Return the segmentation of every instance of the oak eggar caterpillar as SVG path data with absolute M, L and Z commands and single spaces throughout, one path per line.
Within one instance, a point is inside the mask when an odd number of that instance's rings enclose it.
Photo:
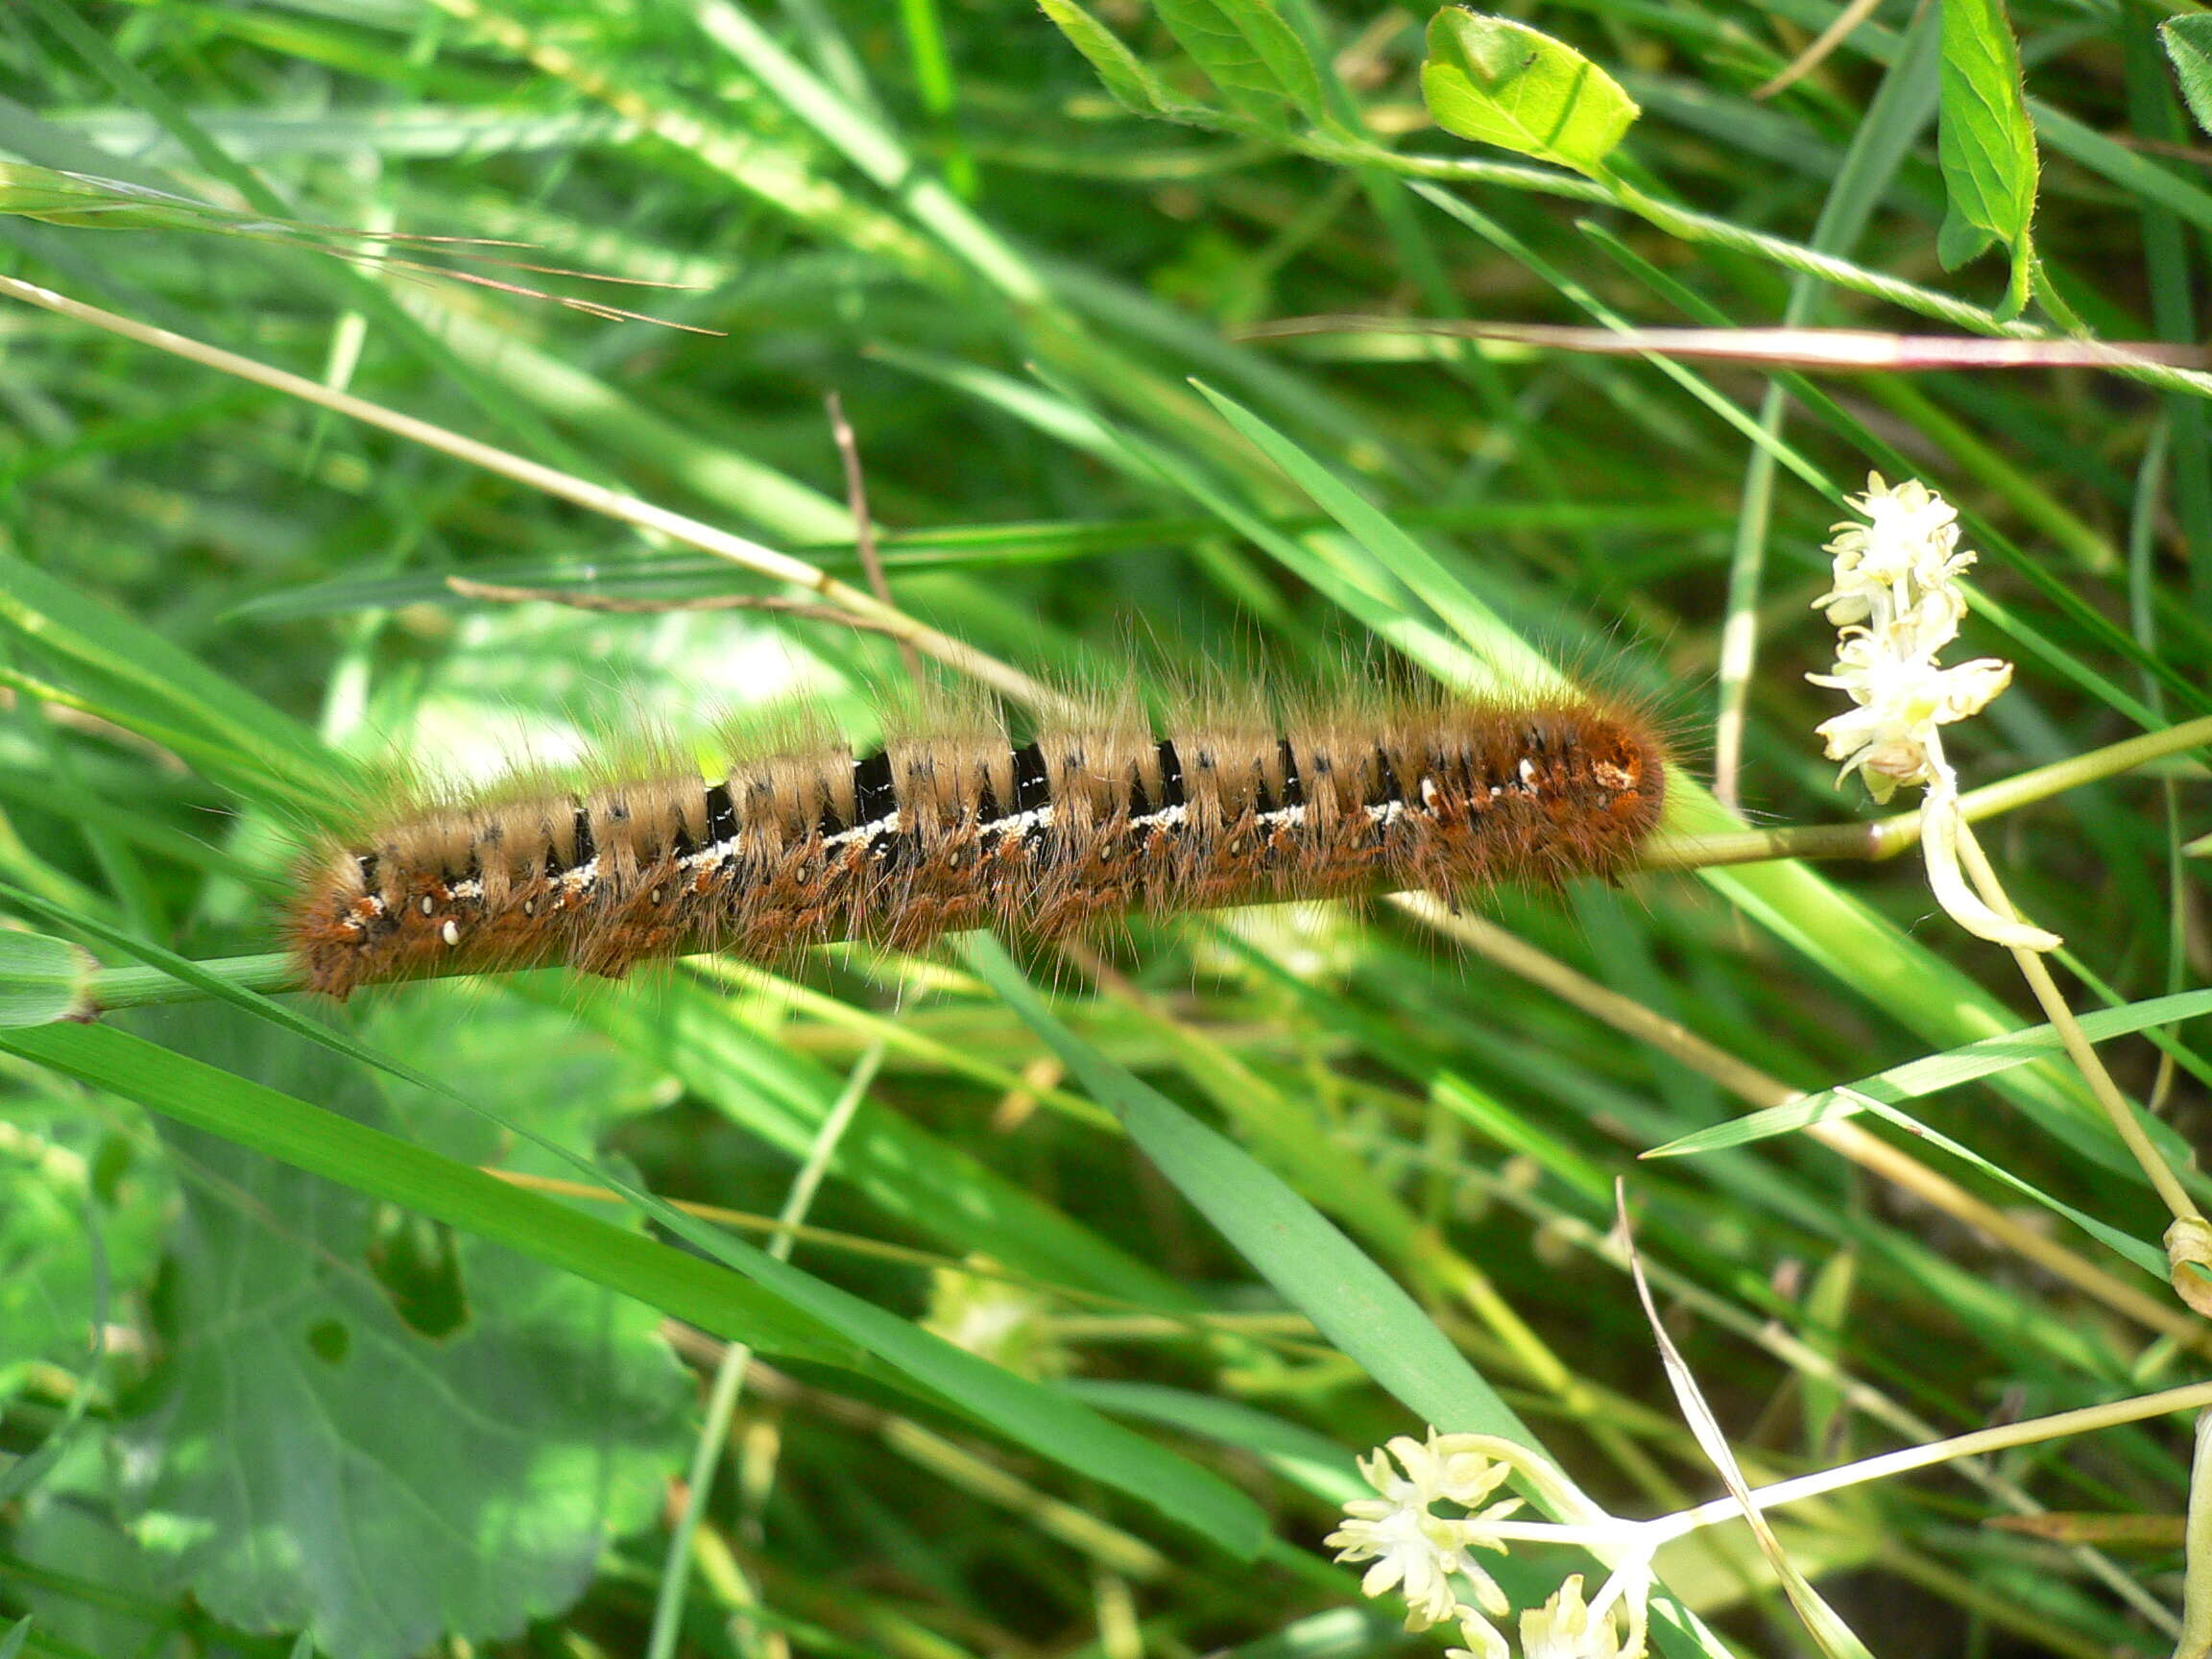
M 471 796 L 429 794 L 325 840 L 310 857 L 289 925 L 301 981 L 337 998 L 378 981 L 562 964 L 615 975 L 641 960 L 709 950 L 767 961 L 822 940 L 870 939 L 906 950 L 950 930 L 988 926 L 1046 939 L 1076 933 L 1105 917 L 1415 888 L 1457 897 L 1503 880 L 1545 884 L 1624 870 L 1657 825 L 1664 800 L 1664 747 L 1653 722 L 1632 708 L 1582 694 L 1466 702 L 1433 691 L 1350 695 L 1269 717 L 1257 703 L 1201 710 L 1153 726 L 1124 707 L 1045 721 L 1027 743 L 975 718 L 900 735 L 865 754 L 830 736 L 756 746 L 703 770 L 690 760 L 604 768 L 589 781 L 521 776 Z

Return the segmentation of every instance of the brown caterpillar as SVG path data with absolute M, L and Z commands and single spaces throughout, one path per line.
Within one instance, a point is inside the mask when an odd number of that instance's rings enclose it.
M 827 741 L 734 760 L 718 780 L 670 766 L 579 788 L 515 781 L 483 797 L 423 806 L 325 845 L 314 857 L 291 920 L 291 943 L 304 983 L 342 999 L 362 983 L 562 963 L 613 976 L 642 959 L 709 950 L 770 959 L 818 941 L 863 937 L 908 949 L 949 930 L 988 926 L 1051 938 L 1125 910 L 1169 911 L 1410 887 L 1454 895 L 1504 879 L 1545 883 L 1621 871 L 1658 823 L 1664 793 L 1664 749 L 1650 723 L 1632 711 L 1578 698 L 1484 706 L 1399 700 L 1390 708 L 1348 703 L 1278 723 L 1252 715 L 1188 721 L 1159 734 L 1125 713 L 1063 721 L 1017 747 L 1001 729 L 896 739 L 871 755 Z

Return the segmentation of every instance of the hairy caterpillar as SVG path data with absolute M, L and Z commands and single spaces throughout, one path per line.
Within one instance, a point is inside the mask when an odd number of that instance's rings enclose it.
M 1066 935 L 1105 915 L 1343 895 L 1399 885 L 1453 895 L 1505 879 L 1548 883 L 1623 869 L 1657 823 L 1664 796 L 1664 749 L 1648 720 L 1586 697 L 1470 705 L 1438 698 L 1340 703 L 1277 721 L 1249 712 L 1183 721 L 1159 733 L 1126 711 L 1048 723 L 1025 745 L 977 722 L 954 733 L 902 737 L 862 756 L 835 740 L 775 747 L 703 779 L 695 766 L 645 767 L 583 788 L 518 780 L 478 798 L 425 805 L 325 844 L 314 857 L 291 920 L 291 941 L 303 982 L 337 998 L 369 982 L 564 963 L 613 976 L 644 958 L 707 950 L 768 959 L 825 939 L 870 938 L 906 949 L 948 930 L 995 925 L 1042 938 Z

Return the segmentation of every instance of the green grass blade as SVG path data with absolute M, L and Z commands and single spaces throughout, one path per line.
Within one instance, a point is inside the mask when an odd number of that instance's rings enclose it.
M 970 964 L 1127 1126 L 1131 1135 L 1169 1180 L 1286 1299 L 1420 1420 L 1445 1430 L 1501 1434 L 1541 1450 L 1532 1433 L 1400 1286 L 1319 1213 L 1251 1157 L 1078 1039 L 1049 1014 L 999 945 L 983 935 L 970 935 L 965 953 Z
M 631 1296 L 732 1340 L 754 1343 L 762 1350 L 846 1367 L 858 1363 L 860 1351 L 806 1312 L 690 1254 L 619 1229 L 477 1169 L 108 1026 L 58 1025 L 0 1034 L 0 1047 L 70 1077 L 337 1183 L 405 1207 Z
M 1792 1133 L 1819 1122 L 1847 1118 L 1875 1104 L 1892 1104 L 1928 1095 L 2063 1052 L 2056 1028 L 2040 1023 L 1965 1045 L 1805 1096 L 1670 1142 L 1644 1154 L 1650 1158 L 1682 1156 L 1746 1144 L 1775 1135 Z M 2085 1014 L 2079 1021 L 2085 1035 L 2095 1042 L 2212 1014 L 2212 990 L 2163 997 Z

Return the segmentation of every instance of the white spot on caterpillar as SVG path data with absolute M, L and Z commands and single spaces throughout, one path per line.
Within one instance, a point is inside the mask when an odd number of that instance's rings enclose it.
M 449 948 L 457 947 L 460 941 L 459 929 L 456 922 L 449 918 L 443 925 L 440 931 L 444 943 Z
M 1634 781 L 1626 769 L 1611 761 L 1597 761 L 1592 764 L 1592 776 L 1603 787 L 1617 791 L 1624 791 L 1634 787 Z
M 1531 793 L 1536 793 L 1535 781 L 1536 770 L 1534 763 L 1526 757 L 1519 761 L 1518 774 L 1522 785 Z
M 1438 805 L 1442 798 L 1442 793 L 1431 777 L 1425 776 L 1420 779 L 1419 791 L 1424 808 L 1431 812 L 1437 810 Z
M 728 839 L 710 845 L 679 860 L 679 867 L 687 870 L 699 870 L 717 866 L 736 855 L 740 845 L 741 836 L 733 836 Z
M 435 907 L 433 899 L 428 895 L 424 895 L 419 900 L 420 913 L 425 917 L 431 916 L 434 912 Z
M 857 842 L 863 844 L 873 841 L 878 835 L 899 833 L 902 826 L 901 813 L 896 809 L 881 818 L 839 832 L 825 838 L 823 844 L 826 850 L 837 848 Z

